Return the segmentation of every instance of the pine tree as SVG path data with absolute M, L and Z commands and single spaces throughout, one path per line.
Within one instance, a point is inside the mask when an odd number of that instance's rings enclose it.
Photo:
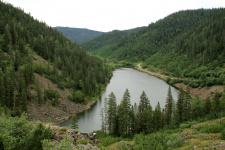
M 184 95 L 183 105 L 182 120 L 184 121 L 188 121 L 190 118 L 190 114 L 191 108 L 190 104 L 191 102 L 191 98 L 189 88 L 188 88 L 186 93 Z
M 211 111 L 211 101 L 209 97 L 207 97 L 203 104 L 203 113 L 206 115 L 210 113 Z
M 146 119 L 146 115 L 148 114 L 144 114 L 145 109 L 147 109 L 150 104 L 150 102 L 144 91 L 143 91 L 141 96 L 140 97 L 139 106 L 138 108 L 140 109 L 138 109 L 140 117 L 140 129 L 141 131 L 145 130 L 145 125 L 147 120 Z
M 143 112 L 150 104 L 150 102 L 144 91 L 143 90 L 141 97 L 140 95 L 139 108 L 139 112 L 142 113 L 143 113 Z
M 23 89 L 21 95 L 21 111 L 27 112 L 27 94 L 26 89 Z
M 102 121 L 101 126 L 101 130 L 104 134 L 105 132 L 105 124 L 104 119 L 105 121 L 104 116 L 104 112 L 103 107 L 100 112 L 101 119 Z
M 175 118 L 177 121 L 176 120 L 177 124 L 178 124 L 182 122 L 184 120 L 182 119 L 183 109 L 184 96 L 184 92 L 182 88 L 180 89 L 179 90 L 178 97 L 176 105 L 176 111 L 177 113 Z
M 215 117 L 219 111 L 220 113 L 220 95 L 221 97 L 220 93 L 215 93 L 214 97 L 213 95 L 212 108 L 212 112 L 214 113 Z
M 165 113 L 165 117 L 166 125 L 169 125 L 170 124 L 172 120 L 173 106 L 173 98 L 171 92 L 171 87 L 169 86 L 166 100 Z
M 108 123 L 108 104 L 107 106 L 108 102 L 108 100 L 106 97 L 104 100 L 104 110 L 103 108 L 104 116 L 105 129 L 104 133 L 107 133 Z
M 118 119 L 119 131 L 118 131 L 120 136 L 124 137 L 128 136 L 131 131 L 130 131 L 131 129 L 130 124 L 131 120 L 130 115 L 131 106 L 130 101 L 130 94 L 127 88 L 123 96 L 123 98 L 120 105 L 119 104 L 118 111 Z
M 156 131 L 162 128 L 162 114 L 160 104 L 158 101 L 156 108 L 155 106 L 155 111 L 153 113 L 153 124 L 154 128 Z
M 112 91 L 110 95 L 109 93 L 108 102 L 108 108 L 107 112 L 108 120 L 107 119 L 108 123 L 107 123 L 108 125 L 108 130 L 109 134 L 114 134 L 115 126 L 116 128 L 116 123 L 117 109 L 116 98 L 113 92 Z
M 144 110 L 143 114 L 144 128 L 144 132 L 148 134 L 152 133 L 154 131 L 153 122 L 153 114 L 151 105 L 150 105 Z
M 202 115 L 202 110 L 201 112 L 202 108 L 201 106 L 201 102 L 199 98 L 200 97 L 194 97 L 191 103 L 191 115 L 193 119 L 196 119 Z
M 23 113 L 23 111 L 27 112 L 27 89 L 25 83 L 25 81 L 22 77 L 21 79 L 21 88 L 22 90 L 20 94 L 21 100 L 20 98 L 21 105 L 20 103 L 20 108 Z
M 70 126 L 74 129 L 78 129 L 79 127 L 78 123 L 77 125 L 78 121 L 76 116 L 73 116 L 72 121 L 72 126 Z

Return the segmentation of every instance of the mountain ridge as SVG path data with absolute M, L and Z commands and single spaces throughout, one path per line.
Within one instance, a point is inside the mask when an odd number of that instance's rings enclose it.
M 73 42 L 76 42 L 77 44 L 81 44 L 86 41 L 92 38 L 100 35 L 106 32 L 91 30 L 92 29 L 83 28 L 67 27 L 57 26 L 52 28 L 56 29 L 58 31 L 63 33 L 64 35 L 65 36 Z

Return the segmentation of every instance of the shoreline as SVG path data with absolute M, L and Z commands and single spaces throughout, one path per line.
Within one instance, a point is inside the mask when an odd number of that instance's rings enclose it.
M 165 81 L 166 82 L 170 85 L 178 89 L 183 88 L 184 91 L 187 91 L 188 86 L 190 90 L 191 97 L 193 98 L 197 96 L 201 98 L 202 99 L 206 99 L 207 97 L 211 97 L 210 98 L 217 92 L 221 93 L 222 92 L 225 90 L 225 87 L 221 85 L 216 85 L 209 87 L 206 86 L 201 88 L 195 88 L 189 87 L 190 86 L 183 84 L 185 83 L 177 83 L 173 85 L 172 85 L 165 80 L 169 77 L 168 76 L 160 74 L 160 73 L 153 72 L 148 70 L 149 69 L 143 69 L 140 62 L 139 64 L 138 62 L 137 67 L 136 71 L 137 70 L 143 72 L 156 77 L 160 79 Z

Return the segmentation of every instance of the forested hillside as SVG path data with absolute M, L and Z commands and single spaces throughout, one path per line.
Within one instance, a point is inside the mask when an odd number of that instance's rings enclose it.
M 85 42 L 90 39 L 100 35 L 104 34 L 104 32 L 96 31 L 82 28 L 78 28 L 62 27 L 55 27 L 53 28 L 58 30 L 56 31 L 62 32 L 64 36 L 65 36 L 73 42 L 76 42 L 77 44 L 81 44 Z
M 218 9 L 204 9 L 180 11 L 172 14 L 156 22 L 149 25 L 149 26 L 122 38 L 112 43 L 103 45 L 102 48 L 92 46 L 94 49 L 87 49 L 102 56 L 111 58 L 115 58 L 119 60 L 128 60 L 132 62 L 137 62 L 144 61 L 144 67 L 153 67 L 154 70 L 160 69 L 164 74 L 181 78 L 183 80 L 175 80 L 171 83 L 180 82 L 187 83 L 193 87 L 197 87 L 206 85 L 209 86 L 216 84 L 224 85 L 225 69 L 224 71 L 225 55 L 225 8 L 220 8 Z M 83 47 L 87 48 L 85 44 L 88 44 L 84 43 Z M 191 83 L 188 83 L 191 79 Z
M 68 99 L 77 103 L 83 103 L 87 96 L 91 98 L 98 95 L 111 76 L 111 70 L 104 62 L 97 58 L 89 55 L 77 45 L 71 42 L 60 33 L 55 30 L 44 23 L 34 19 L 34 18 L 20 9 L 15 8 L 11 5 L 0 2 L 0 81 L 0 106 L 6 106 L 10 110 L 19 114 L 20 112 L 27 111 L 27 101 L 36 101 L 40 105 L 45 105 L 47 101 L 51 103 L 53 107 L 58 105 L 60 96 L 58 92 L 49 86 L 41 90 L 35 74 L 38 74 L 45 78 L 49 79 L 61 89 L 67 88 L 71 90 L 71 95 L 68 95 Z M 43 58 L 46 63 L 42 63 L 41 58 Z M 37 94 L 32 94 L 34 92 Z
M 134 29 L 121 31 L 117 30 L 115 30 L 111 32 L 109 32 L 95 38 L 88 40 L 90 41 L 85 42 L 80 46 L 84 48 L 84 49 L 93 53 L 95 53 L 104 57 L 110 56 L 114 54 L 113 53 L 109 54 L 108 49 L 110 49 L 115 50 L 113 49 L 115 45 L 116 44 L 123 39 L 123 37 L 130 35 L 130 34 L 146 27 L 139 27 L 141 28 L 136 28 Z

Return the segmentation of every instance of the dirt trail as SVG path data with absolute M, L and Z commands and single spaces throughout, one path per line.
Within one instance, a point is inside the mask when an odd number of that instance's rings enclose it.
M 208 97 L 212 97 L 215 92 L 219 92 L 220 93 L 224 91 L 224 86 L 219 86 L 218 85 L 209 87 L 206 86 L 202 88 L 190 88 L 190 92 L 192 97 L 198 96 L 199 97 L 203 99 L 206 99 Z M 140 62 L 137 66 L 140 71 L 144 72 L 159 78 L 164 80 L 167 81 L 165 80 L 169 77 L 168 76 L 160 74 L 160 73 L 153 72 L 148 70 L 147 68 L 145 69 L 142 68 Z M 183 88 L 186 92 L 188 86 L 182 83 L 177 83 L 173 85 L 178 88 Z M 174 79 L 176 78 L 172 78 L 170 79 Z

